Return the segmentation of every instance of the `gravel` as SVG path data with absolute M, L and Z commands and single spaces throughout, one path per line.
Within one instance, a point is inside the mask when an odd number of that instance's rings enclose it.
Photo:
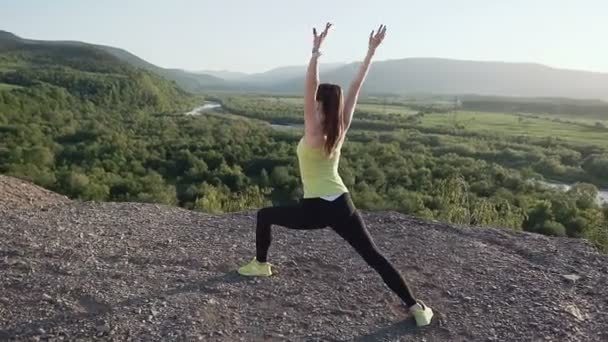
M 418 330 L 396 297 L 350 247 L 330 230 L 302 232 L 275 227 L 270 254 L 277 275 L 266 279 L 241 278 L 234 270 L 254 256 L 254 212 L 211 215 L 155 204 L 72 202 L 56 197 L 57 203 L 47 199 L 46 205 L 18 206 L 0 205 L 0 340 L 69 340 L 86 339 L 148 341 L 152 340 L 253 341 L 607 341 L 608 333 L 608 256 L 601 255 L 585 241 L 498 230 L 455 226 L 393 213 L 362 213 L 379 248 L 402 271 L 418 297 L 437 312 L 433 325 Z

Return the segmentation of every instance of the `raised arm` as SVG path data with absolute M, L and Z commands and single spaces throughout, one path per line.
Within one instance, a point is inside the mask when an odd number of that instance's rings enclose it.
M 328 32 L 332 25 L 331 23 L 327 23 L 323 32 L 318 36 L 317 31 L 314 27 L 313 32 L 314 39 L 313 44 L 312 55 L 308 65 L 305 83 L 304 110 L 305 132 L 311 133 L 315 123 L 316 117 L 315 113 L 316 107 L 316 94 L 319 83 L 318 60 L 320 54 L 320 48 L 328 33 Z
M 344 126 L 346 131 L 351 123 L 355 108 L 362 85 L 366 77 L 372 60 L 376 50 L 383 40 L 386 33 L 386 26 L 380 25 L 377 32 L 373 31 L 371 33 L 369 39 L 368 51 L 365 58 L 361 64 L 358 72 L 352 82 L 350 86 L 345 100 L 344 109 Z

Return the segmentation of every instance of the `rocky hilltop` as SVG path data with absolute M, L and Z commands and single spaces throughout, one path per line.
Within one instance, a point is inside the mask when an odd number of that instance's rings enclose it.
M 331 230 L 304 232 L 275 228 L 270 256 L 278 274 L 269 279 L 243 279 L 234 270 L 252 257 L 254 246 L 254 213 L 209 215 L 172 207 L 149 204 L 74 202 L 19 180 L 0 177 L 0 340 L 189 340 L 218 341 L 608 341 L 608 256 L 602 255 L 584 241 L 500 230 L 457 226 L 422 220 L 394 213 L 363 213 L 377 244 L 408 278 L 419 297 L 437 311 L 433 325 L 419 330 L 380 278 Z
M 28 209 L 42 208 L 51 205 L 59 205 L 71 202 L 68 198 L 27 182 L 14 178 L 0 175 L 0 210 L 15 209 L 23 208 Z

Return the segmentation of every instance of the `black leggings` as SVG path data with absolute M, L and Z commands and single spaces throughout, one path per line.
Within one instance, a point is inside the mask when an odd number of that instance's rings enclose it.
M 403 278 L 395 268 L 379 251 L 373 241 L 359 213 L 352 202 L 348 193 L 345 194 L 333 201 L 327 201 L 319 198 L 309 199 L 304 199 L 297 205 L 291 206 L 269 207 L 259 210 L 257 214 L 256 241 L 256 259 L 261 262 L 266 262 L 268 252 L 271 242 L 271 225 L 277 225 L 292 229 L 309 230 L 330 227 L 352 246 L 372 268 L 378 272 L 388 287 L 402 299 L 408 307 L 414 305 L 416 301 Z

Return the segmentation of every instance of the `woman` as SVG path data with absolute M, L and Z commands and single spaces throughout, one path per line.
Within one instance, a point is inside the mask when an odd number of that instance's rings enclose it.
M 239 273 L 246 276 L 272 276 L 271 264 L 267 263 L 267 255 L 271 240 L 271 225 L 277 225 L 293 229 L 309 230 L 330 227 L 353 247 L 371 267 L 378 272 L 388 287 L 394 291 L 403 301 L 415 318 L 417 326 L 429 325 L 433 314 L 431 309 L 415 299 L 403 278 L 391 263 L 379 252 L 366 228 L 361 216 L 351 201 L 348 191 L 338 172 L 338 167 L 341 148 L 352 119 L 359 92 L 366 76 L 374 53 L 385 37 L 386 27 L 381 25 L 377 32 L 370 34 L 368 52 L 355 79 L 352 84 L 344 102 L 341 87 L 331 84 L 319 84 L 318 69 L 318 60 L 321 54 L 320 49 L 331 27 L 329 22 L 320 36 L 313 28 L 314 42 L 306 77 L 304 106 L 305 132 L 297 147 L 297 153 L 304 192 L 304 199 L 297 206 L 287 206 L 263 208 L 257 213 L 256 244 L 256 257 L 248 264 L 239 269 Z

